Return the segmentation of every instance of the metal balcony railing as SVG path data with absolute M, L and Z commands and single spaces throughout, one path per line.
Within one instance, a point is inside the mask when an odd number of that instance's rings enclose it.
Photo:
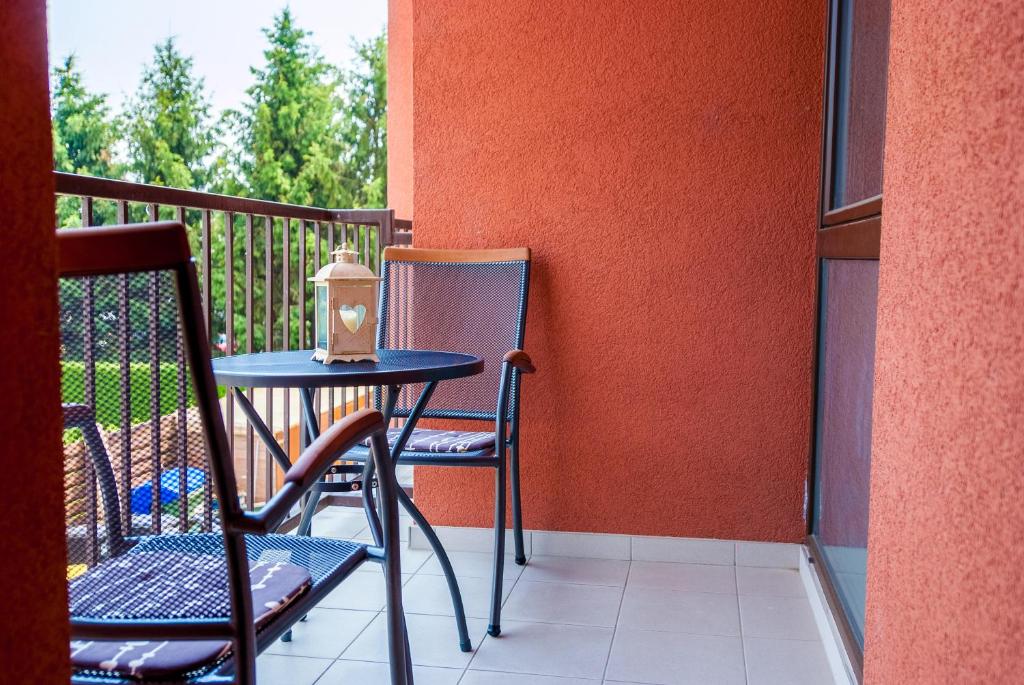
M 64 220 L 64 225 L 92 226 L 175 219 L 186 225 L 196 262 L 204 308 L 204 317 L 214 355 L 309 348 L 313 339 L 313 296 L 309 279 L 329 258 L 329 253 L 343 242 L 359 252 L 359 261 L 378 273 L 383 246 L 412 243 L 412 221 L 396 219 L 392 209 L 329 209 L 287 204 L 54 172 L 59 211 L 66 217 L 73 211 L 81 221 Z M 240 488 L 246 507 L 255 508 L 272 496 L 282 475 L 255 437 L 228 392 L 222 402 Z M 248 399 L 264 413 L 267 423 L 292 458 L 297 454 L 302 419 L 297 394 L 287 390 L 265 392 L 248 389 Z M 348 413 L 372 403 L 372 388 L 319 392 L 315 400 L 324 428 Z M 130 363 L 146 360 L 146 350 L 128 350 L 128 336 L 119 343 L 126 348 L 107 355 L 120 362 L 123 383 L 130 383 Z M 130 435 L 129 412 L 124 412 L 120 425 L 100 427 L 112 435 Z M 130 463 L 124 472 L 123 493 L 133 486 Z M 84 374 L 95 374 L 93 360 L 84 359 Z M 87 377 L 83 386 L 95 393 L 96 379 Z M 85 397 L 85 404 L 94 404 L 95 398 Z

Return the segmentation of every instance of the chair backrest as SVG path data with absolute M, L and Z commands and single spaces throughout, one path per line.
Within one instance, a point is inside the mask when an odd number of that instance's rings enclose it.
M 484 250 L 441 250 L 388 247 L 384 253 L 378 335 L 378 348 L 435 349 L 473 354 L 484 359 L 485 367 L 482 374 L 439 384 L 423 417 L 492 420 L 496 418 L 498 389 L 503 356 L 511 350 L 523 348 L 530 269 L 530 251 L 526 248 Z M 403 389 L 394 412 L 395 416 L 408 416 L 419 394 L 419 387 L 411 386 Z M 509 406 L 509 419 L 518 407 L 519 380 L 517 372 L 513 377 Z
M 183 547 L 202 561 L 218 556 L 226 560 L 226 574 L 212 574 L 210 582 L 223 583 L 222 600 L 214 602 L 222 615 L 192 614 L 128 613 L 112 599 L 107 610 L 78 615 L 72 592 L 72 635 L 86 622 L 110 624 L 110 635 L 130 640 L 140 621 L 186 622 L 190 619 L 222 619 L 233 626 L 224 637 L 247 642 L 242 651 L 251 651 L 251 640 L 239 626 L 251 626 L 251 607 L 239 606 L 250 594 L 243 535 L 227 532 L 242 515 L 210 361 L 209 342 L 202 319 L 198 285 L 183 225 L 166 222 L 95 229 L 58 230 L 62 397 L 64 408 L 65 496 L 69 586 L 91 568 L 159 536 L 196 536 Z M 104 587 L 91 587 L 91 606 Z M 159 605 L 162 597 L 153 597 L 152 605 Z

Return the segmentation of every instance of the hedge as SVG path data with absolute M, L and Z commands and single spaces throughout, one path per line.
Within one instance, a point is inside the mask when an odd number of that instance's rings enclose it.
M 121 365 L 116 362 L 95 362 L 95 392 L 98 400 L 95 409 L 97 423 L 106 428 L 117 428 L 121 425 L 122 384 Z M 150 364 L 145 362 L 134 362 L 129 364 L 130 418 L 132 424 L 150 420 L 153 389 Z M 69 403 L 85 403 L 85 363 L 81 361 L 66 361 L 61 361 L 62 371 L 62 401 Z M 162 362 L 160 366 L 160 394 L 159 415 L 165 415 L 176 410 L 179 405 L 179 366 L 171 362 Z M 187 406 L 195 406 L 195 399 L 190 378 L 186 375 Z

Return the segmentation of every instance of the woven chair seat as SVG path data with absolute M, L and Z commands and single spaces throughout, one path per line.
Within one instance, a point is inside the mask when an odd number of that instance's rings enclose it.
M 222 535 L 216 534 L 154 536 L 145 538 L 123 555 L 102 562 L 69 582 L 69 601 L 72 617 L 115 621 L 129 619 L 146 620 L 226 619 L 230 614 L 229 585 Z M 281 535 L 246 536 L 254 619 L 257 631 L 265 628 L 297 598 L 331 578 L 347 574 L 366 557 L 366 546 L 345 541 Z M 80 673 L 148 681 L 185 680 L 203 675 L 230 655 L 229 641 L 108 641 L 76 640 L 71 643 L 72 666 Z

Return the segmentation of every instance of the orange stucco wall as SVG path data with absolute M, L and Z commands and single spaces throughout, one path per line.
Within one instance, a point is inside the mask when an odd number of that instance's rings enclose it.
M 0 542 L 0 584 L 6 597 L 0 622 L 0 681 L 7 683 L 67 683 L 69 674 L 63 509 L 62 453 L 60 432 L 53 192 L 47 85 L 46 9 L 44 0 L 2 0 L 0 8 L 0 261 L 0 395 L 3 399 L 0 421 L 0 473 L 7 474 L 0 499 Z
M 530 246 L 535 258 L 526 347 L 541 371 L 525 381 L 523 441 L 524 512 L 529 528 L 795 541 L 804 535 L 803 503 L 809 445 L 815 239 L 820 133 L 823 3 L 570 1 L 502 2 L 462 1 L 413 3 L 415 242 L 420 247 Z M 443 524 L 490 525 L 493 474 L 418 469 L 415 494 L 433 521 Z M 393 10 L 392 21 L 410 18 Z
M 1024 642 L 1024 546 L 1024 294 L 1024 128 L 1020 125 L 1024 92 L 1024 4 L 1000 2 L 906 0 L 893 5 L 876 362 L 865 680 L 870 683 L 1020 683 L 1021 647 Z
M 387 112 L 388 154 L 388 206 L 395 210 L 398 219 L 413 219 L 413 60 L 412 55 L 413 41 L 412 0 L 390 0 L 388 10 L 388 73 L 387 88 L 388 108 Z

